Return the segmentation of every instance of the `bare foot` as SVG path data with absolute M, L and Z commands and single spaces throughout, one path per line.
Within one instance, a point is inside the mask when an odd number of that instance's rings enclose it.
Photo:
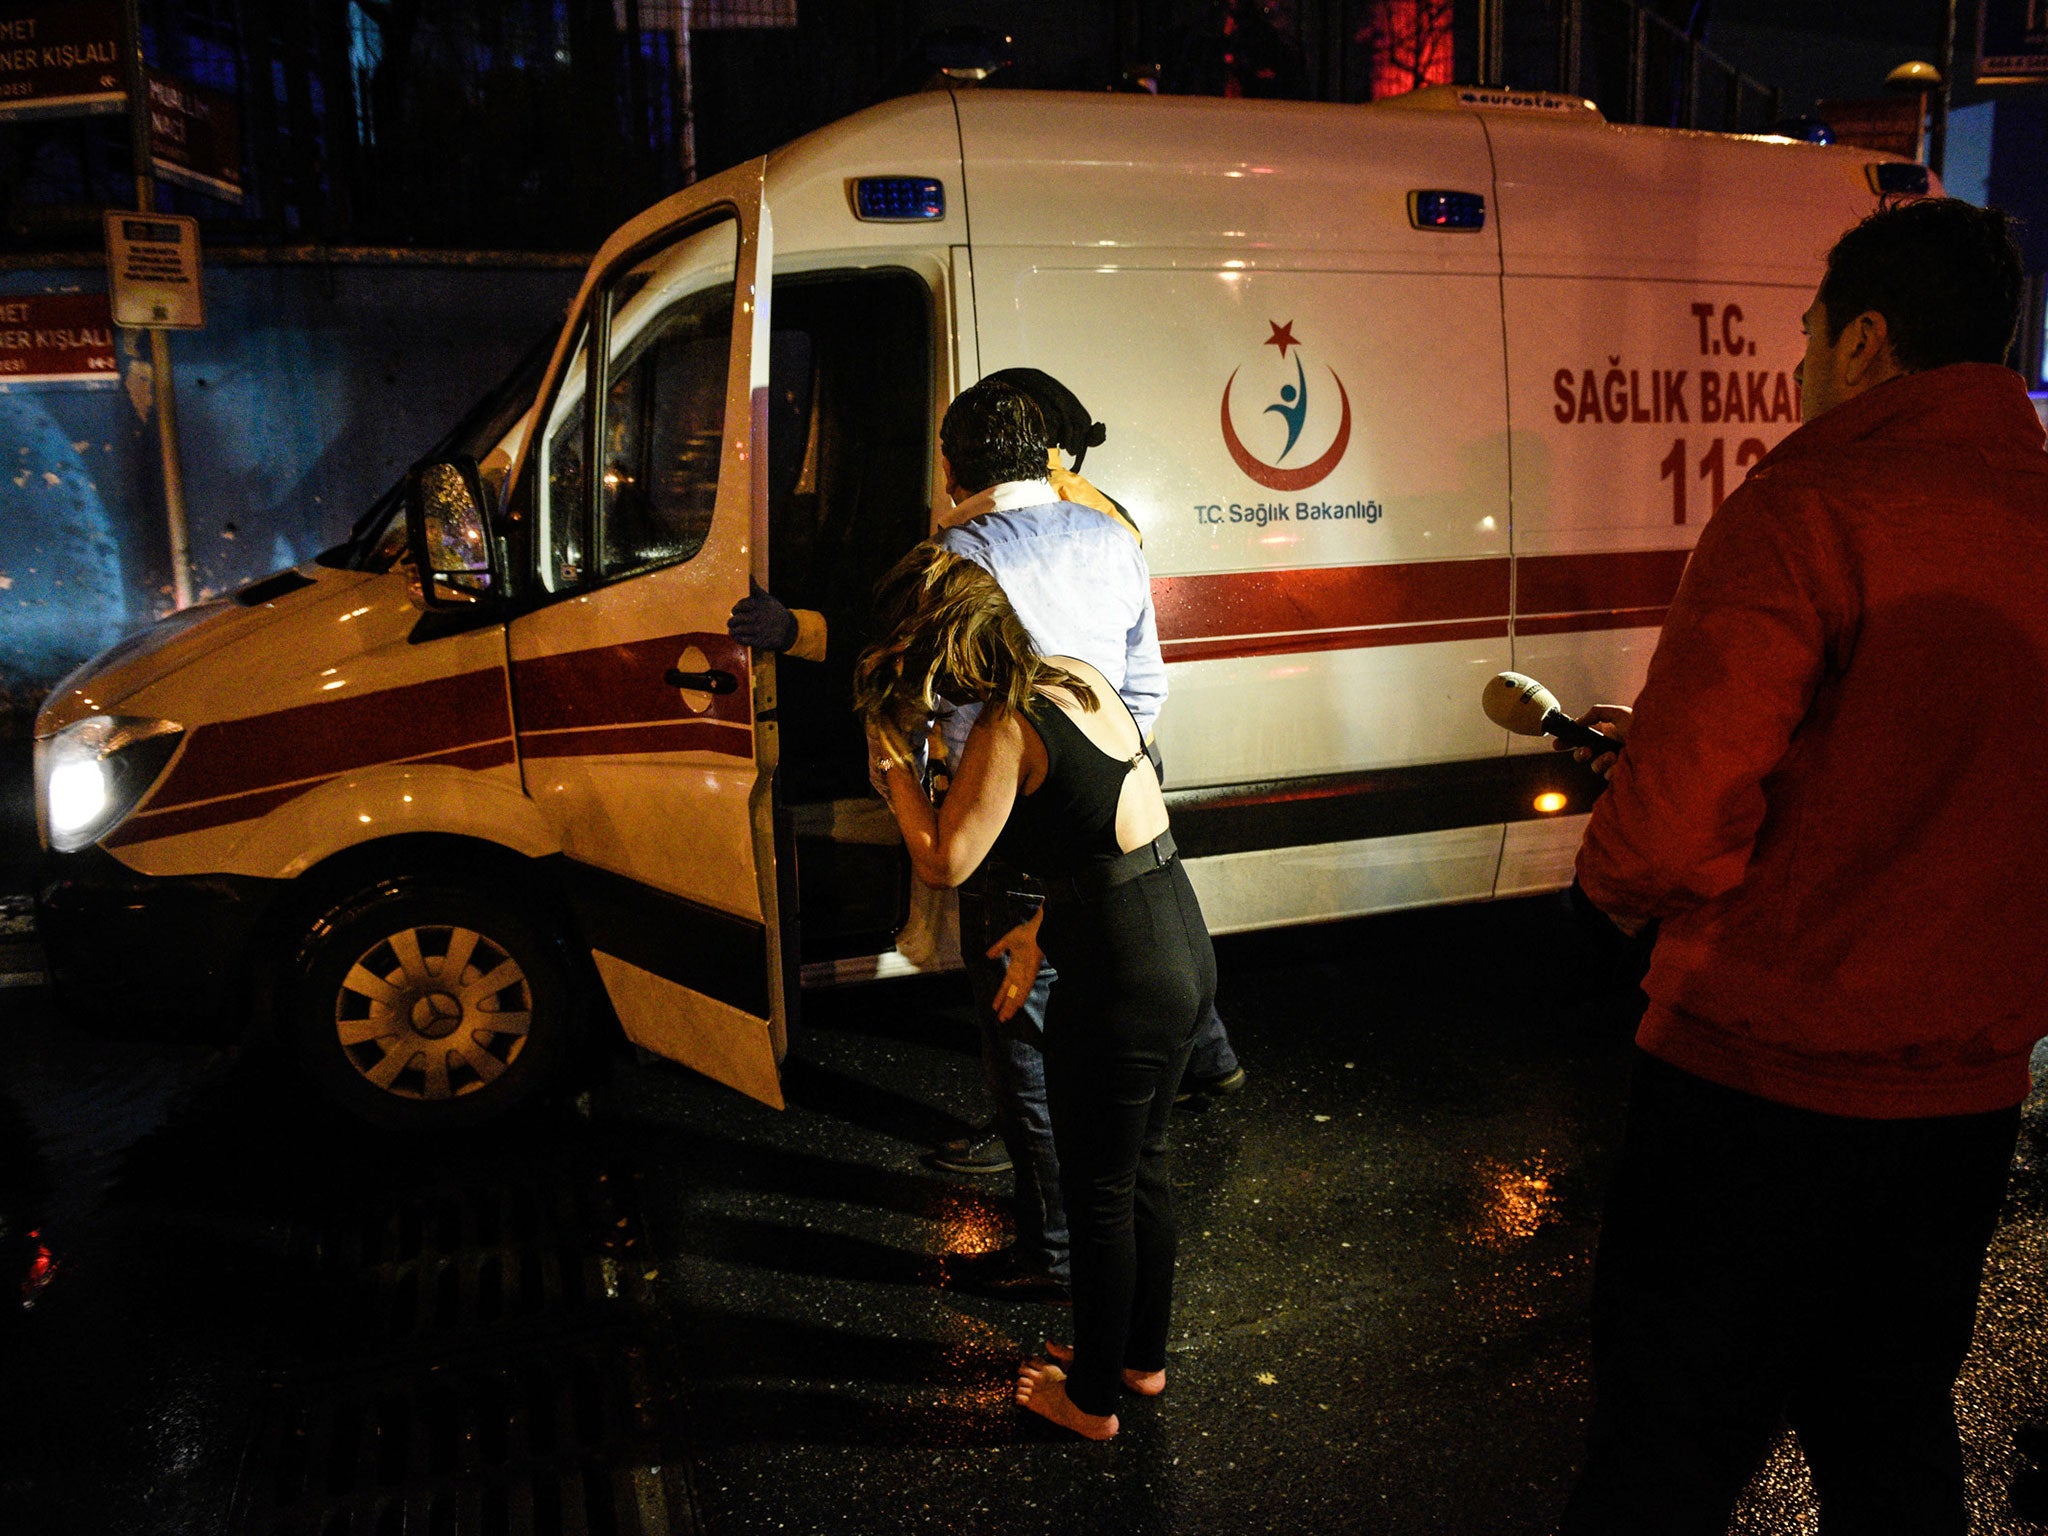
M 1116 1415 L 1101 1416 L 1085 1413 L 1066 1396 L 1064 1372 L 1056 1366 L 1036 1361 L 1025 1361 L 1019 1368 L 1015 1398 L 1018 1405 L 1089 1439 L 1101 1441 L 1117 1435 L 1119 1424 Z
M 1162 1394 L 1167 1383 L 1164 1369 L 1152 1372 L 1141 1372 L 1127 1368 L 1121 1372 L 1124 1385 L 1136 1394 L 1151 1397 Z M 1073 1358 L 1073 1346 L 1048 1340 L 1044 1344 L 1046 1353 L 1053 1362 L 1062 1367 L 1070 1366 Z

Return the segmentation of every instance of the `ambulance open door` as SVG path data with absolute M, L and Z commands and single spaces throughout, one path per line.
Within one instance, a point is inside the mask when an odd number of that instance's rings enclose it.
M 593 265 L 557 350 L 517 477 L 513 515 L 530 520 L 529 598 L 507 628 L 524 788 L 560 837 L 564 886 L 611 1004 L 630 1039 L 778 1108 L 791 973 L 783 931 L 773 797 L 778 752 L 774 660 L 730 641 L 724 623 L 752 579 L 766 584 L 766 417 L 771 231 L 756 160 L 669 198 L 612 236 Z

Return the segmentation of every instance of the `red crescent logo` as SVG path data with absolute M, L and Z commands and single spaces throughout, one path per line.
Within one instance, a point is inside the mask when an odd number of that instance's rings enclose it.
M 1238 467 L 1250 478 L 1265 487 L 1280 491 L 1297 491 L 1313 486 L 1328 476 L 1341 460 L 1347 447 L 1352 421 L 1347 392 L 1334 370 L 1330 370 L 1339 390 L 1342 407 L 1341 422 L 1333 443 L 1323 455 L 1308 465 L 1292 469 L 1281 469 L 1258 460 L 1241 441 L 1234 428 L 1230 406 L 1231 390 L 1237 370 L 1233 370 L 1222 398 L 1221 423 L 1225 443 Z

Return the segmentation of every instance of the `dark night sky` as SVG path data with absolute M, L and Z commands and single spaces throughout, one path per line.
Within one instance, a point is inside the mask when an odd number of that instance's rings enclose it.
M 1936 62 L 1942 7 L 1938 0 L 1712 0 L 1705 44 L 1750 75 L 1784 90 L 1787 112 L 1809 111 L 1816 98 L 1881 95 L 1886 72 L 1913 58 Z M 1975 43 L 1976 0 L 1959 0 L 1957 22 L 1959 74 L 1966 76 Z M 1689 0 L 1666 0 L 1659 7 L 1666 15 L 1681 17 L 1690 9 Z
M 1937 0 L 1713 0 L 1711 14 L 1713 25 L 1724 22 L 1746 26 L 1769 26 L 1916 44 L 1935 37 L 1941 15 Z

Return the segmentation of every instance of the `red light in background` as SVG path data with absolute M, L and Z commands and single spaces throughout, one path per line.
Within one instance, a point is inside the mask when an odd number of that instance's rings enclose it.
M 32 1306 L 55 1277 L 59 1266 L 56 1257 L 47 1244 L 41 1241 L 39 1230 L 25 1234 L 34 1246 L 32 1259 L 22 1279 L 20 1304 L 25 1308 Z
M 1372 97 L 1378 99 L 1403 94 L 1424 86 L 1450 83 L 1453 77 L 1453 0 L 1370 0 L 1363 23 L 1355 39 L 1373 52 Z

